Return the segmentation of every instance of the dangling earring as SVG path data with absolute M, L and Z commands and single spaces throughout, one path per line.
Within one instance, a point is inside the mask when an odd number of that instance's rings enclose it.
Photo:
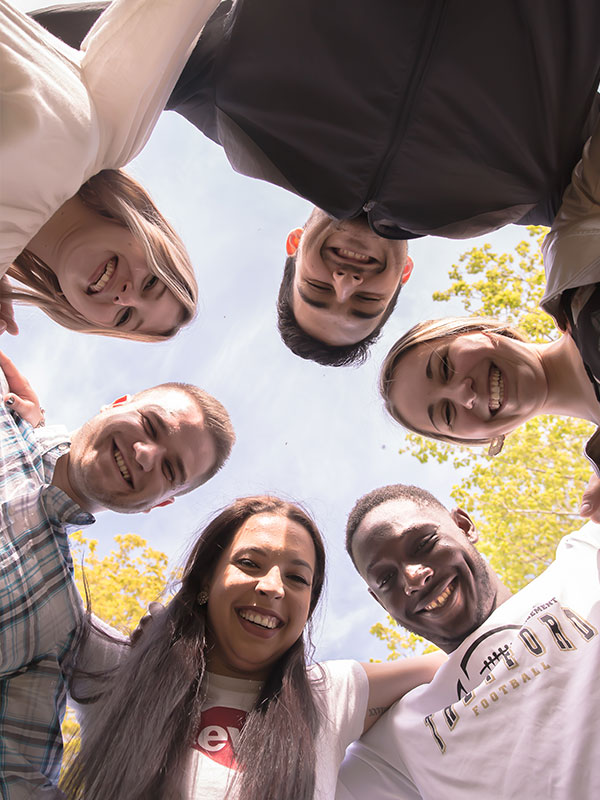
M 200 606 L 207 604 L 209 597 L 208 591 L 205 590 L 201 590 L 197 596 L 197 601 Z
M 501 434 L 490 441 L 488 452 L 488 457 L 493 457 L 499 454 L 501 451 L 505 440 L 505 436 Z

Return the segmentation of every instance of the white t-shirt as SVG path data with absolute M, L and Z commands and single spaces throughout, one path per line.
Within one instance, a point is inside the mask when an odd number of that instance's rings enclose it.
M 91 177 L 105 168 L 117 168 L 129 162 L 144 146 L 204 25 L 220 0 L 115 0 L 88 33 L 79 51 L 68 47 L 19 10 L 0 0 L 0 277 L 53 213 Z
M 260 689 L 260 683 L 210 674 L 207 699 L 202 709 L 200 725 L 193 743 L 193 755 L 190 766 L 190 797 L 194 800 L 223 800 L 235 765 L 235 745 L 247 714 L 252 708 Z M 316 777 L 315 800 L 331 800 L 334 795 L 338 769 L 342 761 L 346 747 L 360 736 L 363 728 L 368 698 L 368 682 L 365 671 L 357 661 L 330 661 L 313 667 L 310 675 L 314 678 L 313 689 L 324 711 L 316 744 Z
M 200 726 L 194 738 L 192 758 L 189 763 L 189 800 L 223 800 L 234 759 L 234 746 L 248 711 L 252 708 L 261 687 L 259 682 L 232 678 L 209 674 L 206 700 L 202 708 Z M 316 777 L 315 800 L 333 800 L 338 770 L 348 745 L 361 735 L 366 715 L 369 691 L 368 677 L 360 663 L 348 660 L 326 661 L 309 669 L 313 691 L 322 712 L 321 725 L 316 744 Z M 85 670 L 98 671 L 114 668 L 128 650 L 92 632 L 78 658 L 78 665 Z M 99 704 L 73 704 L 84 736 L 86 724 L 92 721 Z M 95 688 L 89 689 L 85 678 L 77 683 L 76 694 L 83 697 L 96 692 Z M 118 638 L 120 634 L 101 621 L 95 620 L 100 627 Z
M 452 653 L 430 684 L 416 688 L 397 703 L 349 751 L 341 771 L 335 800 L 394 800 L 471 798 L 477 800 L 520 798 L 528 800 L 589 800 L 600 797 L 600 726 L 597 719 L 600 707 L 600 581 L 600 526 L 590 522 L 560 542 L 556 560 L 544 573 L 502 605 Z

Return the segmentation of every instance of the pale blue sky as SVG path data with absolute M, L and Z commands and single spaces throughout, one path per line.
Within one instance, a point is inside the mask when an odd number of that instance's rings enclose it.
M 386 483 L 403 482 L 422 484 L 446 503 L 456 475 L 450 467 L 422 465 L 397 453 L 404 440 L 403 432 L 384 415 L 376 388 L 378 368 L 392 341 L 418 320 L 445 314 L 444 308 L 431 300 L 432 291 L 447 286 L 447 271 L 463 251 L 485 240 L 504 250 L 524 237 L 525 230 L 513 227 L 476 240 L 454 242 L 431 238 L 417 240 L 409 246 L 416 267 L 368 363 L 359 369 L 330 369 L 296 358 L 282 345 L 275 327 L 275 302 L 284 260 L 284 242 L 287 231 L 303 223 L 311 210 L 308 203 L 278 188 L 235 174 L 220 149 L 175 113 L 164 113 L 146 148 L 128 170 L 149 189 L 159 207 L 183 237 L 196 268 L 201 298 L 199 318 L 171 343 L 147 345 L 80 335 L 60 328 L 36 309 L 18 308 L 17 315 L 22 334 L 15 338 L 3 335 L 0 345 L 33 383 L 46 409 L 48 422 L 62 422 L 74 429 L 112 399 L 167 380 L 182 380 L 198 384 L 220 399 L 230 412 L 238 439 L 229 464 L 208 484 L 169 507 L 145 515 L 127 516 L 105 512 L 89 533 L 100 540 L 101 553 L 109 550 L 114 533 L 138 532 L 177 564 L 206 519 L 237 496 L 268 492 L 301 501 L 313 512 L 326 538 L 329 558 L 328 587 L 317 635 L 317 657 L 385 658 L 385 648 L 368 633 L 370 625 L 385 618 L 354 570 L 343 548 L 345 518 L 357 497 Z M 29 0 L 17 0 L 16 5 L 25 10 L 41 5 Z

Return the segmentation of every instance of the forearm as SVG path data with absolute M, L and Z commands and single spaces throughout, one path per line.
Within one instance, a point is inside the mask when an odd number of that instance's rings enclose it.
M 446 656 L 440 651 L 427 655 L 401 659 L 392 662 L 362 663 L 369 680 L 369 697 L 363 733 L 395 702 L 417 686 L 431 681 L 438 669 L 446 661 Z

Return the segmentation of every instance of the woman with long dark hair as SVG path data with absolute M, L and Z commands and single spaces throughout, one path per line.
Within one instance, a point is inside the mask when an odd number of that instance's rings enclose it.
M 91 800 L 191 798 L 261 800 L 329 800 L 334 796 L 337 771 L 347 747 L 397 698 L 418 684 L 430 680 L 442 659 L 436 655 L 376 665 L 344 661 L 308 666 L 310 621 L 321 595 L 325 574 L 325 551 L 315 522 L 298 506 L 271 496 L 236 499 L 205 528 L 189 557 L 178 593 L 130 651 L 90 629 L 77 666 L 87 671 L 120 663 L 113 675 L 89 682 L 89 677 L 74 680 L 73 695 L 81 704 L 82 743 L 80 752 L 66 770 L 61 786 L 69 797 Z
M 198 294 L 192 267 L 182 243 L 139 184 L 115 170 L 130 161 L 143 148 L 203 26 L 218 4 L 217 0 L 115 0 L 99 18 L 78 50 L 73 50 L 5 1 L 0 0 L 2 77 L 0 93 L 0 277 L 8 273 L 21 284 L 16 290 L 5 276 L 0 282 L 0 331 L 18 332 L 12 314 L 12 299 L 34 303 L 59 322 L 73 329 L 153 341 L 167 338 L 193 317 Z

